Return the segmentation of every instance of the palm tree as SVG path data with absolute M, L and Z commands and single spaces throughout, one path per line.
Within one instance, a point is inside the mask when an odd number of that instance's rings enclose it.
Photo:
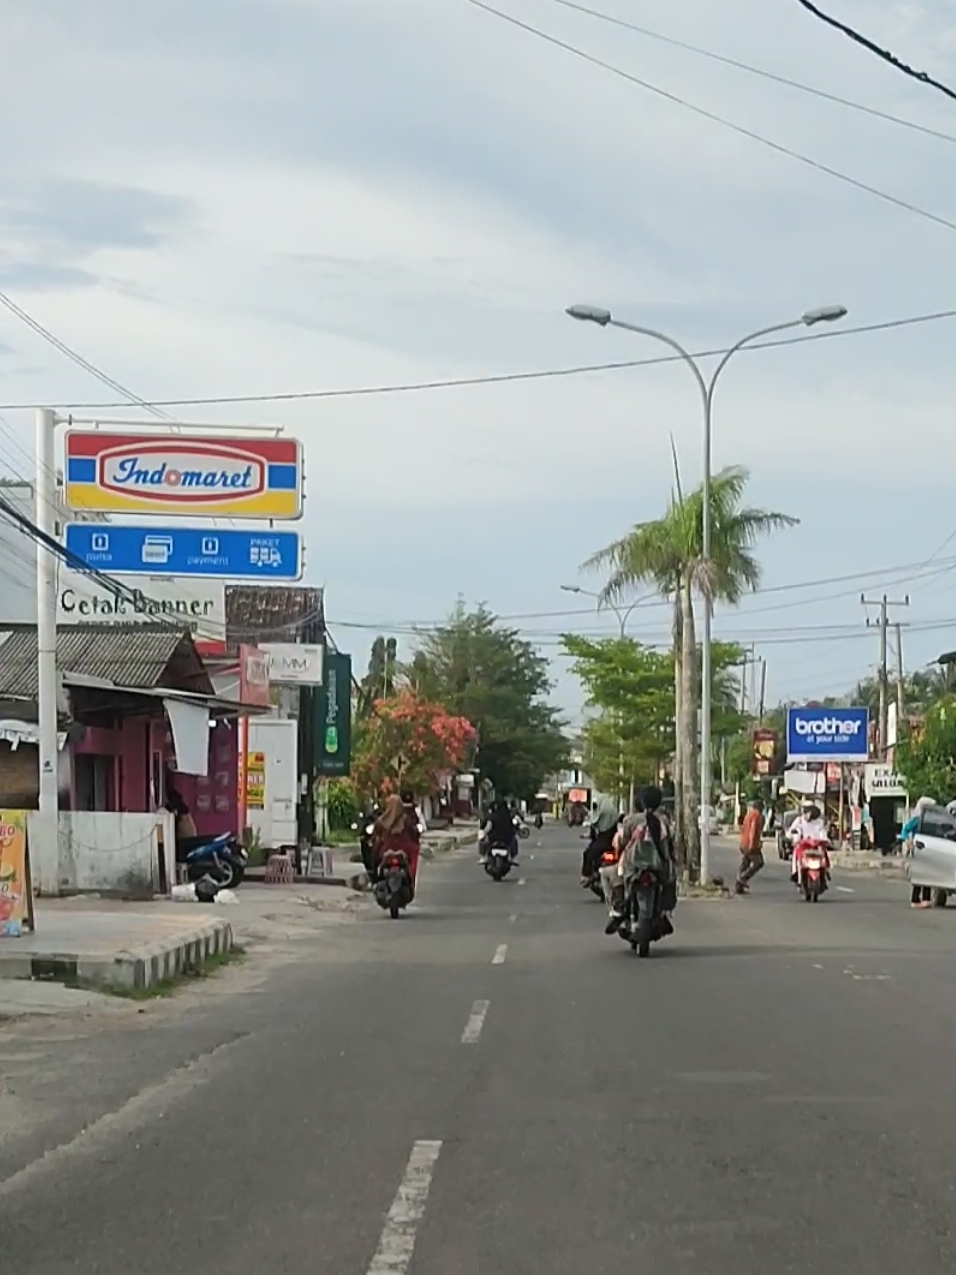
M 752 550 L 759 538 L 799 521 L 786 515 L 741 505 L 750 473 L 743 466 L 730 466 L 711 477 L 711 561 L 703 560 L 703 493 L 700 487 L 683 497 L 678 487 L 663 517 L 634 527 L 629 534 L 593 555 L 584 567 L 609 571 L 601 596 L 606 602 L 619 601 L 640 586 L 650 585 L 673 603 L 673 643 L 675 674 L 675 778 L 678 843 L 685 868 L 694 876 L 699 868 L 698 781 L 696 758 L 698 696 L 694 596 L 734 604 L 759 585 L 762 569 Z

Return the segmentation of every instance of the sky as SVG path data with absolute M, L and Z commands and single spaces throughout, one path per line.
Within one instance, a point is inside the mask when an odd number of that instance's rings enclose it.
M 649 337 L 570 321 L 563 308 L 587 301 L 705 352 L 826 303 L 848 306 L 844 330 L 956 309 L 956 102 L 900 74 L 787 0 L 584 0 L 602 13 L 949 135 L 939 138 L 752 74 L 546 0 L 489 0 L 496 8 L 645 82 L 644 87 L 460 0 L 5 0 L 0 15 L 5 74 L 0 85 L 0 289 L 62 341 L 147 400 L 389 387 L 656 358 L 668 351 Z M 672 487 L 671 437 L 686 486 L 701 480 L 701 399 L 686 365 L 669 364 L 427 390 L 169 409 L 189 423 L 282 424 L 306 445 L 307 582 L 324 585 L 330 631 L 362 664 L 374 633 L 396 631 L 407 651 L 412 623 L 437 622 L 460 595 L 510 618 L 554 660 L 555 698 L 576 720 L 582 695 L 558 649 L 560 632 L 616 633 L 618 623 L 560 585 L 599 589 L 602 578 L 578 571 L 590 553 L 665 509 Z M 873 669 L 878 641 L 859 596 L 900 598 L 905 666 L 916 669 L 956 645 L 956 511 L 951 500 L 956 317 L 741 353 L 725 370 L 714 400 L 713 465 L 749 468 L 748 502 L 801 519 L 759 547 L 765 590 L 716 618 L 715 634 L 751 644 L 767 662 L 769 701 L 838 695 Z M 18 406 L 115 402 L 118 397 L 5 309 L 0 315 L 0 471 L 24 477 L 32 464 L 32 415 Z M 828 9 L 918 68 L 956 86 L 956 1 L 827 0 Z M 666 643 L 668 610 L 651 599 L 632 610 L 627 631 L 647 643 Z M 701 115 L 674 97 L 914 207 L 907 209 Z M 95 409 L 84 415 L 138 420 L 139 409 Z

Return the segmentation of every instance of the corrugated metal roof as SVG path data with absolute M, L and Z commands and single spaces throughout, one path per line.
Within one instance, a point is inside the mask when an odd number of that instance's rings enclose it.
M 160 684 L 171 662 L 178 656 L 195 665 L 202 682 L 202 665 L 190 636 L 180 631 L 144 625 L 60 626 L 57 633 L 57 665 L 62 673 L 79 673 L 116 682 L 121 686 L 151 689 Z M 0 625 L 0 696 L 34 699 L 37 694 L 37 628 L 29 625 Z M 196 691 L 206 689 L 201 685 L 195 685 Z

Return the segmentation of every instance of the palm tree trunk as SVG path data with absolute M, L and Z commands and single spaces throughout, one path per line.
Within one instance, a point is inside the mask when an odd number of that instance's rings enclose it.
M 674 600 L 673 627 L 673 651 L 675 704 L 674 719 L 675 729 L 674 768 L 673 772 L 674 795 L 675 846 L 679 868 L 683 872 L 686 867 L 686 844 L 684 832 L 683 793 L 684 776 L 683 771 L 683 752 L 681 734 L 681 721 L 683 652 L 681 594 L 679 588 Z
M 698 700 L 695 622 L 691 580 L 682 581 L 681 596 L 682 642 L 682 682 L 681 687 L 680 746 L 682 761 L 682 800 L 684 847 L 687 869 L 692 880 L 696 880 L 699 875 L 700 862 L 698 777 L 697 772 L 697 720 Z

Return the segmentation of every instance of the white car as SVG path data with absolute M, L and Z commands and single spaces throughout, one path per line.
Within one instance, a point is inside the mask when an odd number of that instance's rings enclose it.
M 704 819 L 706 816 L 708 829 L 710 836 L 716 836 L 718 832 L 718 822 L 716 809 L 712 806 L 708 806 L 703 808 L 699 817 L 699 825 L 702 832 L 704 825 Z

